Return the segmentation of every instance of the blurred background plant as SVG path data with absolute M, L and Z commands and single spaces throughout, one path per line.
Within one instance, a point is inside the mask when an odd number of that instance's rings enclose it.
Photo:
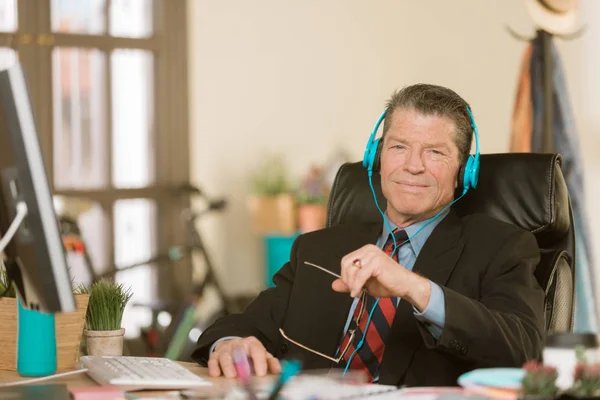
M 16 298 L 16 293 L 15 286 L 11 283 L 9 287 L 9 281 L 6 272 L 3 262 L 0 268 L 0 297 L 5 297 Z
M 252 230 L 256 233 L 263 235 L 280 234 L 289 235 L 296 231 L 296 208 L 294 195 L 288 172 L 288 169 L 283 157 L 278 155 L 271 155 L 264 158 L 251 176 L 252 193 L 247 200 L 247 204 L 252 222 Z
M 320 166 L 313 165 L 302 179 L 296 193 L 296 200 L 298 205 L 313 204 L 317 204 L 326 205 L 329 197 L 330 187 L 327 183 L 324 171 Z
M 326 175 L 323 168 L 319 166 L 313 165 L 303 177 L 296 192 L 296 201 L 298 205 L 298 227 L 300 232 L 304 233 L 324 228 L 326 223 L 326 215 L 327 205 L 330 193 L 330 186 L 327 182 Z
M 286 193 L 290 193 L 292 191 L 287 166 L 282 156 L 271 155 L 263 160 L 251 176 L 252 188 L 253 193 L 260 196 L 274 196 Z

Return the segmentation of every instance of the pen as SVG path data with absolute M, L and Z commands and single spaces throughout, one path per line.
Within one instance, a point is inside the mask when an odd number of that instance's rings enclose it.
M 251 371 L 250 366 L 247 355 L 244 349 L 238 347 L 233 350 L 233 361 L 238 377 L 244 386 L 248 394 L 250 400 L 258 400 L 255 393 L 250 382 L 251 375 Z
M 281 362 L 282 370 L 279 379 L 272 392 L 268 398 L 268 400 L 276 400 L 286 383 L 293 377 L 298 374 L 301 368 L 301 363 L 296 360 L 285 360 Z

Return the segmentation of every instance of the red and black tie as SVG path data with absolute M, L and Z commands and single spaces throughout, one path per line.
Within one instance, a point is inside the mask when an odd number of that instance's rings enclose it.
M 368 328 L 366 337 L 362 345 L 350 361 L 350 365 L 349 369 L 356 370 L 363 370 L 368 373 L 372 382 L 378 375 L 378 370 L 383 357 L 385 346 L 391 326 L 393 322 L 397 307 L 396 298 L 381 298 L 374 311 Z M 349 349 L 346 353 L 343 358 L 346 364 L 363 337 L 369 315 L 377 299 L 368 295 L 366 297 L 366 307 L 358 323 L 358 327 L 352 343 Z M 393 231 L 398 247 L 408 239 L 406 231 L 397 229 Z M 382 251 L 391 256 L 394 247 L 394 243 L 391 233 Z M 358 303 L 354 314 L 352 324 L 358 318 L 362 305 L 362 298 Z M 341 349 L 345 348 L 350 338 L 350 334 L 346 334 L 340 347 Z M 393 259 L 398 262 L 398 248 L 394 254 Z

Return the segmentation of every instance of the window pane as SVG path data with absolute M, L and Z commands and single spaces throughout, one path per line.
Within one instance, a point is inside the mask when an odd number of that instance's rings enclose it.
M 89 50 L 74 48 L 56 48 L 53 52 L 53 64 L 54 150 L 54 171 L 55 187 L 61 189 L 80 189 L 99 188 L 108 186 L 106 137 L 105 88 L 104 54 L 98 50 Z
M 152 10 L 153 4 L 152 0 L 112 0 L 110 4 L 110 35 L 114 36 L 138 38 L 151 36 L 153 28 L 152 23 Z
M 115 50 L 111 57 L 112 87 L 112 119 L 113 183 L 115 187 L 120 188 L 142 187 L 154 181 L 153 148 L 153 83 L 152 54 L 146 51 L 138 50 Z
M 106 0 L 52 0 L 51 7 L 52 31 L 85 34 L 101 34 L 105 32 L 105 24 L 104 12 L 106 5 Z
M 11 32 L 17 30 L 17 7 L 16 0 L 0 0 L 0 31 Z
M 69 223 L 67 219 L 61 219 L 61 232 L 67 243 L 73 244 L 81 244 L 80 240 L 84 241 L 82 249 L 72 245 L 67 255 L 67 260 L 70 271 L 70 275 L 76 285 L 81 283 L 89 286 L 92 282 L 91 268 L 98 274 L 105 272 L 107 267 L 113 264 L 108 259 L 109 246 L 108 235 L 108 219 L 102 208 L 98 205 L 88 200 L 54 195 L 54 202 L 57 214 L 78 222 L 76 227 Z M 84 253 L 76 250 L 82 250 L 83 248 L 89 257 L 89 265 Z
M 156 205 L 152 201 L 144 199 L 128 199 L 116 201 L 114 208 L 115 252 L 115 265 L 119 268 L 149 259 L 156 254 Z M 126 330 L 126 335 L 133 337 L 139 336 L 140 327 L 150 326 L 151 320 L 151 312 L 147 308 L 133 307 L 133 303 L 149 303 L 155 296 L 156 290 L 155 269 L 149 265 L 139 267 L 117 273 L 116 281 L 132 287 L 133 296 L 124 313 L 123 326 Z
M 0 70 L 3 70 L 10 67 L 16 63 L 17 61 L 17 54 L 14 50 L 7 48 L 0 48 Z

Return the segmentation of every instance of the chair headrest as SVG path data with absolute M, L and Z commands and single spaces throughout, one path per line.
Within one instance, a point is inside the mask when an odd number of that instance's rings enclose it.
M 570 201 L 566 184 L 561 169 L 561 156 L 556 154 L 516 153 L 482 155 L 478 187 L 469 191 L 466 195 L 452 206 L 458 215 L 482 213 L 503 221 L 508 222 L 534 233 L 541 248 L 548 247 L 565 237 L 571 227 Z M 375 205 L 372 192 L 369 185 L 367 172 L 360 163 L 347 163 L 340 168 L 335 179 L 328 205 L 327 226 L 359 221 L 366 222 L 381 222 L 382 218 Z M 385 210 L 386 203 L 381 191 L 380 174 L 374 172 L 372 179 L 373 186 L 382 210 Z

